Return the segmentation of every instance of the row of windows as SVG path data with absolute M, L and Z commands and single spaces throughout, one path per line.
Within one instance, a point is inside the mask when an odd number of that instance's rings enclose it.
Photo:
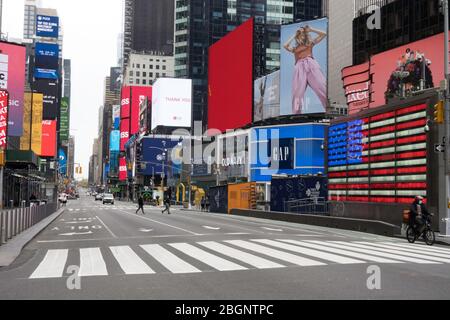
M 153 78 L 153 74 L 149 74 L 152 79 L 131 78 L 130 77 L 129 82 L 130 84 L 134 84 L 141 85 L 139 84 L 145 85 L 149 84 L 149 85 L 153 83 L 155 79 L 162 77 L 166 77 L 167 76 L 166 73 L 162 73 L 162 75 L 158 73 L 156 73 L 155 76 L 155 78 Z
M 141 71 L 130 70 L 129 72 L 129 76 L 134 76 L 134 75 L 138 77 L 140 77 L 141 75 Z M 147 75 L 147 72 L 143 71 L 145 72 L 142 72 L 142 76 L 144 77 L 148 76 Z M 152 77 L 153 73 L 154 72 L 149 72 L 150 77 Z M 166 70 L 165 66 L 163 66 L 162 70 Z M 158 70 L 159 70 L 159 68 L 155 68 Z

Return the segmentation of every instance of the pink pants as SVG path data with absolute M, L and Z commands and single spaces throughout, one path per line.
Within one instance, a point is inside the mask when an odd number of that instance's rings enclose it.
M 323 105 L 325 112 L 327 105 L 327 99 L 326 80 L 318 63 L 315 59 L 309 57 L 298 61 L 297 60 L 294 71 L 292 92 L 293 96 L 292 101 L 293 114 L 302 114 L 308 111 L 304 109 L 304 97 L 308 84 L 316 94 Z

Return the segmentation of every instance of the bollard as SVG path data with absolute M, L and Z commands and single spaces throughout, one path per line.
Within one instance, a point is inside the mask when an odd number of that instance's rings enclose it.
M 10 212 L 9 209 L 6 213 L 6 226 L 5 224 L 6 229 L 5 236 L 6 234 L 5 241 L 6 243 L 10 238 L 11 240 L 10 231 L 11 233 L 10 228 L 11 230 L 10 221 Z
M 13 208 L 14 206 L 14 201 L 12 200 L 10 200 L 10 208 Z
M 0 211 L 0 247 L 3 243 L 3 234 L 4 236 L 3 227 L 3 213 L 4 212 Z

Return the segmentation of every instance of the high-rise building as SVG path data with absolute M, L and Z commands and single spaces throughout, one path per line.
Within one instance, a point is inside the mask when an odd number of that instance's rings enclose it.
M 75 138 L 74 136 L 70 136 L 69 139 L 68 149 L 67 162 L 67 176 L 71 179 L 75 178 L 74 177 L 74 173 L 75 153 Z
M 128 86 L 136 85 L 139 86 L 151 86 L 155 80 L 161 77 L 174 77 L 174 56 L 165 56 L 149 54 L 130 53 L 129 64 L 125 70 L 124 77 L 124 84 Z
M 26 39 L 34 39 L 36 32 L 36 20 L 37 12 L 38 8 L 40 8 L 42 4 L 42 0 L 26 0 L 25 2 L 24 15 L 24 19 L 23 38 Z
M 67 98 L 70 98 L 71 94 L 71 60 L 69 59 L 64 59 L 63 62 L 63 96 Z
M 129 54 L 132 52 L 155 52 L 161 55 L 173 55 L 174 21 L 174 1 L 162 0 L 125 0 L 124 9 L 124 38 L 123 42 L 124 46 L 124 66 L 128 66 Z
M 206 125 L 207 113 L 207 100 L 208 48 L 229 32 L 250 18 L 254 16 L 256 29 L 255 42 L 255 68 L 255 77 L 261 76 L 280 68 L 280 25 L 303 19 L 310 19 L 324 16 L 324 0 L 313 0 L 305 1 L 285 0 L 274 1 L 260 0 L 223 0 L 219 1 L 199 0 L 175 0 L 175 77 L 193 79 L 193 121 L 201 121 Z
M 294 0 L 294 12 L 295 20 L 298 21 L 305 20 L 309 20 L 319 18 L 326 14 L 329 0 Z M 333 1 L 341 3 L 345 1 Z M 351 0 L 347 0 L 347 2 L 352 2 Z
M 359 64 L 368 60 L 370 56 L 408 43 L 417 41 L 439 33 L 443 32 L 444 28 L 444 15 L 440 8 L 441 0 L 355 0 L 355 18 L 353 22 L 353 64 Z M 373 12 L 369 12 L 368 8 L 374 5 L 378 6 L 381 10 L 381 29 L 368 30 L 367 26 L 367 19 Z

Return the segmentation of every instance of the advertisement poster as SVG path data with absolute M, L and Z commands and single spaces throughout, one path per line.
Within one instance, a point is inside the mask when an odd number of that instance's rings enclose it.
M 24 97 L 24 104 L 23 127 L 23 134 L 20 138 L 20 150 L 30 150 L 31 148 L 31 132 L 32 118 L 31 120 L 32 114 L 32 93 L 28 92 L 25 92 Z
M 113 125 L 113 129 L 115 130 L 119 130 L 120 128 L 120 105 L 115 105 L 112 107 Z
M 152 97 L 152 129 L 161 126 L 180 128 L 187 128 L 191 127 L 192 95 L 192 80 L 188 79 L 178 79 L 160 78 L 154 83 Z
M 60 173 L 65 176 L 67 173 L 67 147 L 64 147 L 59 149 L 59 153 L 58 155 L 59 159 L 59 163 Z
M 42 128 L 43 106 L 43 94 L 33 93 L 33 101 L 32 124 L 31 147 L 34 153 L 38 155 L 41 154 L 42 132 Z
M 128 119 L 123 119 L 121 120 L 120 129 L 120 151 L 125 151 L 125 145 L 128 141 L 130 137 L 130 120 Z
M 281 115 L 311 114 L 318 113 L 325 113 L 328 104 L 327 95 L 327 80 L 328 64 L 327 60 L 328 50 L 328 20 L 327 18 L 286 25 L 281 26 Z
M 8 94 L 5 90 L 0 90 L 0 150 L 5 150 L 7 146 L 7 133 L 8 125 L 7 127 L 8 111 Z
M 280 70 L 261 78 L 255 80 L 254 85 L 254 122 L 276 117 L 280 116 Z
M 132 92 L 131 103 L 131 124 L 130 133 L 131 135 L 135 134 L 139 132 L 139 128 L 140 122 L 139 124 L 140 107 L 145 101 L 147 99 L 151 101 L 152 97 L 152 87 L 142 87 L 135 86 L 131 87 Z M 172 88 L 173 92 L 178 90 L 173 87 Z M 171 125 L 166 124 L 167 127 Z M 189 125 L 190 128 L 190 122 Z
M 20 137 L 23 133 L 23 119 L 25 76 L 26 54 L 26 50 L 25 46 L 4 42 L 0 42 L 0 51 L 2 55 L 2 59 L 0 65 L 0 77 L 4 79 L 0 81 L 2 85 L 2 89 L 7 90 L 9 94 L 9 108 L 8 131 L 8 136 Z
M 54 16 L 38 15 L 37 14 L 36 21 L 36 36 L 40 37 L 53 38 L 58 38 L 59 34 L 59 17 Z
M 61 101 L 60 120 L 60 138 L 61 142 L 63 145 L 67 145 L 69 140 L 69 99 L 65 97 L 63 97 Z
M 34 74 L 35 78 L 51 79 L 58 80 L 58 70 L 59 48 L 59 44 L 36 43 L 35 52 L 35 70 Z
M 54 120 L 58 117 L 57 102 L 58 90 L 58 86 L 57 82 L 49 80 L 41 79 L 35 81 L 34 90 L 44 95 L 43 102 L 43 120 Z
M 112 130 L 110 136 L 110 151 L 114 152 L 115 151 L 120 151 L 120 131 L 118 130 Z
M 45 157 L 55 157 L 56 155 L 56 121 L 54 120 L 43 120 L 42 123 L 42 143 L 41 152 L 40 156 Z
M 119 180 L 122 181 L 126 181 L 127 179 L 127 168 L 126 161 L 125 157 L 120 157 L 119 162 Z

